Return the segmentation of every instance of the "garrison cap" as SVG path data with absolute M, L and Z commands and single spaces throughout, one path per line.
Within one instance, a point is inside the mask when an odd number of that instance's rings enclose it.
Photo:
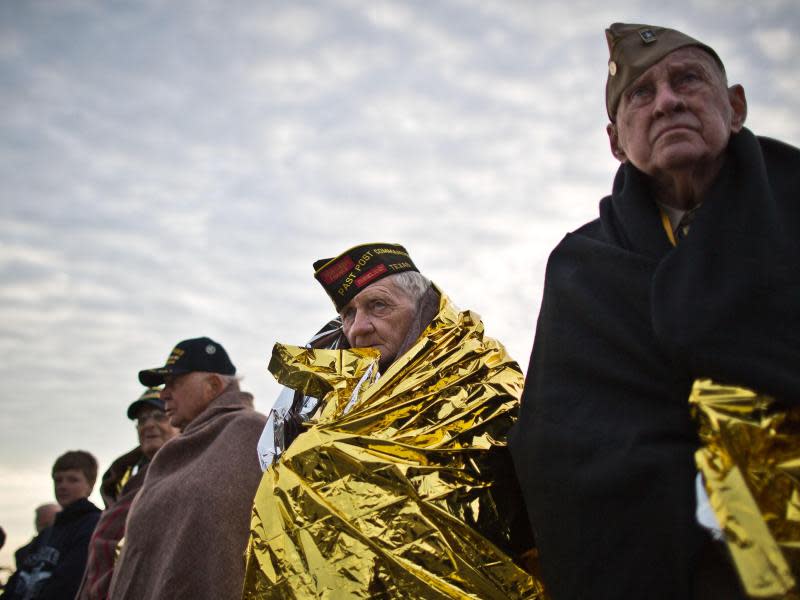
M 165 382 L 165 376 L 175 375 L 198 371 L 216 373 L 224 375 L 235 375 L 236 369 L 222 345 L 207 337 L 202 337 L 184 340 L 178 343 L 170 354 L 164 366 L 139 371 L 139 380 L 144 386 L 153 387 L 161 385 Z
M 674 50 L 689 46 L 696 46 L 710 54 L 724 73 L 724 66 L 720 58 L 712 48 L 683 33 L 673 29 L 641 24 L 613 23 L 605 32 L 609 49 L 608 76 L 606 87 L 606 105 L 610 121 L 614 122 L 620 99 L 625 89 L 648 69 Z
M 359 245 L 349 249 L 334 258 L 316 260 L 313 265 L 315 271 L 314 276 L 320 283 L 333 301 L 337 311 L 341 310 L 361 291 L 369 285 L 387 276 L 407 271 L 419 271 L 402 245 L 377 242 Z

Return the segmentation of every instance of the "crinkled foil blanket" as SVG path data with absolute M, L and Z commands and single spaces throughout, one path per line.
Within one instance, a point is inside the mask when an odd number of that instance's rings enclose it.
M 702 446 L 696 453 L 696 463 L 704 478 L 706 491 L 747 594 L 754 598 L 799 598 L 796 579 L 800 573 L 800 450 L 800 408 L 789 408 L 781 405 L 772 398 L 744 388 L 720 385 L 707 380 L 697 380 L 694 385 L 690 399 L 698 423 Z
M 478 598 L 482 599 L 543 598 L 539 584 L 513 561 L 511 556 L 479 532 L 491 531 L 508 540 L 513 534 L 498 505 L 505 478 L 514 476 L 509 462 L 499 470 L 497 454 L 505 451 L 506 433 L 515 420 L 524 377 L 499 343 L 483 336 L 483 326 L 478 317 L 469 311 L 459 313 L 443 294 L 438 314 L 416 343 L 377 379 L 377 350 L 317 350 L 276 344 L 269 368 L 280 383 L 324 400 L 321 410 L 274 465 L 266 471 L 255 498 L 244 588 L 244 599 L 337 598 Z

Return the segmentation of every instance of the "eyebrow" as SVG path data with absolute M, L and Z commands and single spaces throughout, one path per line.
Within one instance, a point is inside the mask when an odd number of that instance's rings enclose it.
M 667 68 L 668 73 L 693 68 L 698 68 L 709 76 L 713 76 L 713 71 L 710 66 L 700 59 L 691 58 L 678 62 L 674 63 Z M 638 87 L 651 81 L 652 77 L 652 73 L 645 73 L 635 80 L 624 90 L 623 95 Z

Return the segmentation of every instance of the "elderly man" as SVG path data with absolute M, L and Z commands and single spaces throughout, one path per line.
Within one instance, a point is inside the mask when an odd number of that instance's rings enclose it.
M 124 536 L 126 519 L 132 502 L 142 485 L 150 462 L 160 448 L 180 432 L 169 423 L 159 389 L 155 387 L 146 389 L 127 409 L 127 418 L 134 420 L 139 443 L 136 448 L 116 459 L 103 476 L 100 491 L 106 505 L 90 541 L 88 558 L 82 583 L 75 600 L 103 600 L 107 598 L 119 542 Z
M 172 351 L 163 367 L 139 371 L 139 381 L 146 386 L 165 384 L 160 396 L 171 425 L 182 433 L 160 449 L 151 462 L 144 482 L 130 509 L 123 547 L 112 579 L 109 598 L 135 600 L 185 598 L 214 600 L 238 597 L 243 576 L 243 553 L 247 543 L 250 506 L 262 472 L 254 448 L 265 423 L 265 417 L 254 411 L 252 395 L 240 391 L 235 369 L 223 346 L 206 337 L 183 340 Z
M 16 567 L 18 570 L 25 559 L 36 545 L 37 541 L 36 537 L 46 528 L 53 525 L 57 513 L 61 511 L 61 507 L 56 503 L 45 503 L 35 508 L 35 514 L 34 523 L 36 535 L 29 543 L 17 549 L 14 554 Z
M 679 32 L 659 27 L 616 23 L 606 31 L 610 53 L 606 93 L 611 151 L 621 163 L 610 195 L 601 201 L 599 218 L 567 236 L 549 257 L 543 301 L 518 424 L 510 443 L 540 553 L 542 578 L 554 598 L 734 598 L 743 593 L 730 556 L 738 534 L 742 547 L 753 541 L 748 523 L 728 521 L 722 544 L 695 517 L 714 481 L 697 478 L 698 424 L 687 400 L 696 380 L 704 378 L 750 388 L 787 403 L 800 401 L 800 279 L 797 262 L 800 251 L 800 151 L 745 130 L 746 102 L 742 85 L 728 86 L 722 61 L 710 47 Z M 707 421 L 718 432 L 722 419 Z M 731 490 L 732 479 L 716 491 Z M 767 580 L 767 568 L 754 577 Z
M 265 474 L 256 496 L 244 591 L 244 598 L 535 598 L 541 593 L 538 584 L 520 567 L 522 555 L 533 546 L 505 444 L 506 433 L 515 419 L 522 382 L 521 372 L 499 343 L 485 336 L 478 315 L 458 311 L 442 293 L 418 272 L 406 250 L 400 245 L 379 243 L 357 246 L 332 259 L 315 262 L 315 275 L 332 299 L 341 319 L 340 337 L 328 336 L 325 349 L 276 345 L 269 368 L 280 382 L 318 400 L 302 430 Z

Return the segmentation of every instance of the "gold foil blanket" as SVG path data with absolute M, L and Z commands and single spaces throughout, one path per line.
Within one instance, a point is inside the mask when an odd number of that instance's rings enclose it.
M 276 344 L 269 369 L 281 383 L 324 398 L 320 411 L 274 465 L 265 472 L 254 502 L 244 588 L 244 599 L 338 598 L 475 599 L 544 598 L 540 585 L 516 563 L 515 537 L 519 537 L 521 527 L 512 527 L 509 503 L 517 490 L 505 438 L 516 417 L 524 376 L 499 343 L 483 336 L 483 325 L 474 313 L 458 311 L 442 293 L 439 312 L 414 345 L 378 378 L 376 350 L 316 350 Z M 524 511 L 520 497 L 516 509 Z
M 696 463 L 703 476 L 707 494 L 746 593 L 753 598 L 798 598 L 796 579 L 800 572 L 800 426 L 800 409 L 782 406 L 772 398 L 741 387 L 719 385 L 709 380 L 697 380 L 689 400 L 698 423 L 702 447 L 696 453 Z

